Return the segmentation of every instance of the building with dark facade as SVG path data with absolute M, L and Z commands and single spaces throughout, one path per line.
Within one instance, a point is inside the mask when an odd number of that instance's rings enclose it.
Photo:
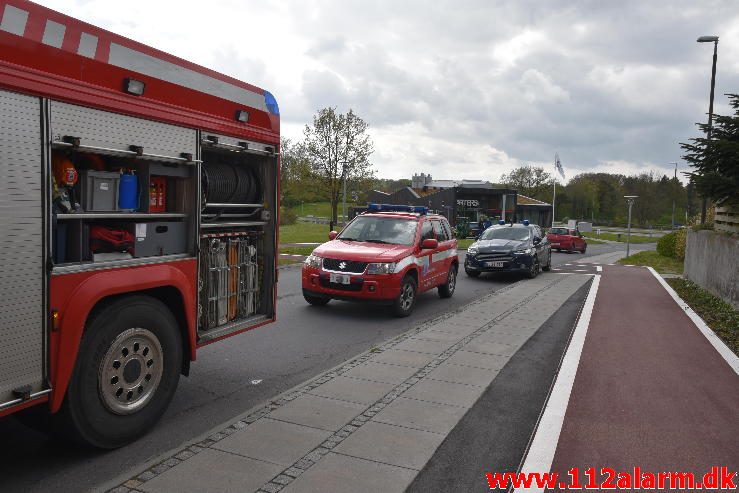
M 533 223 L 545 226 L 551 223 L 552 208 L 550 204 L 520 195 L 515 190 L 497 186 L 488 181 L 478 180 L 434 180 L 431 175 L 421 173 L 412 177 L 411 186 L 402 188 L 391 193 L 376 191 L 370 191 L 367 196 L 368 203 L 387 203 L 428 206 L 432 211 L 442 214 L 447 217 L 453 226 L 460 220 L 476 223 L 482 220 L 489 219 L 495 222 L 501 219 L 516 222 L 527 219 Z

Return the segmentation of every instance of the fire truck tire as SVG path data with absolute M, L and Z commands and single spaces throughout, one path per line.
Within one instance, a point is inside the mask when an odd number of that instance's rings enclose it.
M 454 292 L 456 286 L 457 268 L 457 264 L 452 264 L 450 267 L 446 283 L 438 287 L 438 293 L 440 298 L 451 298 Z
M 401 282 L 401 288 L 400 295 L 396 299 L 392 307 L 394 315 L 398 317 L 406 317 L 410 315 L 415 304 L 417 292 L 417 284 L 414 278 L 410 275 L 406 275 Z
M 304 293 L 304 297 L 305 301 L 311 305 L 316 306 L 324 306 L 329 303 L 331 299 L 327 297 L 320 297 L 309 295 Z
M 81 343 L 76 365 L 54 430 L 84 445 L 104 449 L 113 449 L 131 442 L 149 430 L 161 417 L 170 403 L 178 383 L 183 355 L 181 337 L 176 320 L 170 310 L 161 302 L 148 296 L 129 296 L 117 300 L 106 306 L 89 320 Z

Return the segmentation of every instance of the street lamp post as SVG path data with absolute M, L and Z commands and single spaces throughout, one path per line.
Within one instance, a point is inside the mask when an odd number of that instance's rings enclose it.
M 714 47 L 711 82 L 709 105 L 708 127 L 707 134 L 707 139 L 711 140 L 714 95 L 715 81 L 717 57 L 717 45 L 719 38 L 718 36 L 701 36 L 696 41 L 700 43 L 712 42 L 714 43 Z M 707 203 L 707 198 L 703 197 L 702 201 L 701 218 L 701 224 L 705 224 Z
M 673 195 L 672 208 L 672 218 L 671 229 L 674 230 L 675 228 L 675 208 L 676 208 L 674 192 L 674 185 L 673 183 L 672 197 Z M 677 178 L 677 169 L 678 163 L 676 162 L 671 162 L 668 164 L 674 164 L 675 168 L 675 172 L 674 177 L 676 181 Z
M 632 206 L 635 200 L 639 196 L 624 196 L 626 199 L 629 207 L 628 212 L 628 219 L 627 240 L 627 244 L 626 257 L 629 257 L 630 253 L 630 244 L 631 224 L 632 210 Z

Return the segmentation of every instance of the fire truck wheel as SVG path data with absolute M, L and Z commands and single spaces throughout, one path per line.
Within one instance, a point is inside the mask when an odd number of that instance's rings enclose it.
M 406 317 L 410 315 L 415 304 L 417 289 L 417 284 L 415 280 L 412 276 L 408 275 L 403 278 L 401 285 L 401 289 L 400 294 L 393 304 L 393 313 L 399 317 Z
M 330 302 L 330 298 L 326 297 L 320 297 L 309 295 L 304 293 L 304 297 L 305 301 L 311 305 L 316 306 L 324 306 Z
M 441 298 L 451 298 L 454 292 L 456 285 L 457 267 L 454 263 L 450 268 L 448 275 L 447 281 L 445 284 L 438 286 L 438 293 Z
M 144 296 L 132 296 L 119 299 L 102 309 L 89 320 L 81 343 L 76 365 L 59 418 L 62 432 L 85 445 L 105 449 L 117 448 L 138 438 L 156 423 L 169 405 L 178 383 L 183 355 L 181 338 L 175 318 L 166 306 L 158 300 Z

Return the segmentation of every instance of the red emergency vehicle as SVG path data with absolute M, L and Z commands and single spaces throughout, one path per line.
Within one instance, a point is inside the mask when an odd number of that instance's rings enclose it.
M 169 404 L 181 374 L 187 375 L 199 347 L 274 321 L 276 308 L 279 145 L 279 109 L 271 93 L 24 0 L 0 0 L 0 243 L 0 417 L 35 405 L 49 412 L 57 429 L 101 449 L 118 447 L 138 437 L 155 423 Z
M 325 305 L 332 299 L 352 301 L 368 301 L 391 305 L 396 316 L 409 316 L 414 306 L 417 294 L 437 287 L 441 298 L 450 298 L 455 290 L 458 267 L 457 242 L 445 217 L 429 213 L 425 207 L 379 204 L 370 204 L 367 212 L 356 217 L 339 233 L 331 232 L 329 236 L 330 241 L 316 248 L 304 263 L 302 271 L 302 287 L 305 300 L 312 305 Z

